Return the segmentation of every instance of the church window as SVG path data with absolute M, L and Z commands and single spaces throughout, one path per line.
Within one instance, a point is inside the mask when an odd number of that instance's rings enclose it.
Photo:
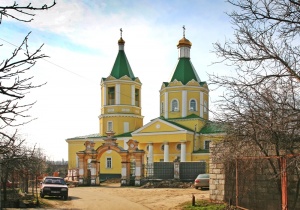
M 106 168 L 112 168 L 112 158 L 110 157 L 106 157 Z
M 190 111 L 197 111 L 196 106 L 196 100 L 192 99 L 190 102 Z
M 161 145 L 161 150 L 164 151 L 164 144 Z
M 177 150 L 181 150 L 181 144 L 177 144 L 176 147 Z
M 209 150 L 209 146 L 211 141 L 209 140 L 205 140 L 204 144 L 204 148 L 205 150 Z
M 114 122 L 111 121 L 107 122 L 107 131 L 113 131 L 113 123 Z
M 172 113 L 173 112 L 179 111 L 179 108 L 177 99 L 173 99 L 175 100 L 172 100 L 171 104 L 172 108 L 171 106 Z
M 115 87 L 108 87 L 108 105 L 115 105 Z
M 135 89 L 135 106 L 139 106 L 139 89 Z
M 165 103 L 161 102 L 161 113 L 164 113 L 164 104 Z

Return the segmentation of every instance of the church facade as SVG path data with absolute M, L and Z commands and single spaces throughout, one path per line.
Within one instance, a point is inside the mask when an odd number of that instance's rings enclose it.
M 209 89 L 206 81 L 201 81 L 196 70 L 191 62 L 190 53 L 192 44 L 189 40 L 185 38 L 185 32 L 177 44 L 178 52 L 178 60 L 171 80 L 166 82 L 162 82 L 159 99 L 160 109 L 160 116 L 143 125 L 143 120 L 141 104 L 142 96 L 142 84 L 139 78 L 134 75 L 124 50 L 125 42 L 121 36 L 118 42 L 119 50 L 112 69 L 109 76 L 101 79 L 101 112 L 99 118 L 99 133 L 71 138 L 66 139 L 68 146 L 68 159 L 69 169 L 79 169 L 79 176 L 87 176 L 89 168 L 93 168 L 92 175 L 101 174 L 101 177 L 111 178 L 123 176 L 124 170 L 130 170 L 123 163 L 127 161 L 134 161 L 135 156 L 125 160 L 121 153 L 125 151 L 135 150 L 135 154 L 138 159 L 140 169 L 144 165 L 151 164 L 154 162 L 172 162 L 176 160 L 181 162 L 198 161 L 202 161 L 208 163 L 209 157 L 209 146 L 210 142 L 216 139 L 220 139 L 223 135 L 222 130 L 209 121 Z M 83 153 L 89 153 L 88 149 L 92 145 L 94 156 L 82 156 Z M 108 141 L 114 142 L 114 147 L 106 146 Z

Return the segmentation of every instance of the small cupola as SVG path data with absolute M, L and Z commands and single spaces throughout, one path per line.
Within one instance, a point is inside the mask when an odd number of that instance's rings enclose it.
M 192 45 L 192 44 L 189 40 L 185 38 L 185 26 L 183 26 L 183 38 L 180 40 L 179 41 L 177 45 L 178 50 L 178 54 L 179 58 L 190 58 L 190 49 Z
M 124 50 L 124 48 L 125 42 L 122 37 L 122 32 L 123 32 L 121 27 L 120 32 L 120 39 L 118 40 L 119 50 Z

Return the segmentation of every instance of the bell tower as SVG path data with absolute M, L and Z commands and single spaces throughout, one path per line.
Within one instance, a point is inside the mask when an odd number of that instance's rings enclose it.
M 142 84 L 137 76 L 135 77 L 127 58 L 124 49 L 125 42 L 122 37 L 122 29 L 120 29 L 120 38 L 118 41 L 119 50 L 114 64 L 110 74 L 107 78 L 101 78 L 101 112 L 99 119 L 100 130 L 99 132 L 101 136 L 105 136 L 106 132 L 113 131 L 115 132 L 116 136 L 122 134 L 131 132 L 143 126 L 143 117 L 141 114 L 141 90 Z
M 160 92 L 160 116 L 166 119 L 179 119 L 195 119 L 200 118 L 205 121 L 208 120 L 208 112 L 209 90 L 206 81 L 201 81 L 191 61 L 190 56 L 190 51 L 192 44 L 185 36 L 185 26 L 183 26 L 183 38 L 179 40 L 177 45 L 178 51 L 178 61 L 171 79 L 169 82 L 163 82 Z M 190 129 L 194 129 L 193 127 L 192 123 Z

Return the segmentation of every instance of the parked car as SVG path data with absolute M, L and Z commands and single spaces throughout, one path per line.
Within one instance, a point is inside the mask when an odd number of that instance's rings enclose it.
M 46 176 L 41 183 L 40 190 L 40 197 L 43 198 L 44 198 L 45 195 L 50 196 L 60 196 L 62 199 L 67 200 L 68 198 L 68 187 L 64 179 L 60 177 L 54 177 Z
M 209 174 L 199 174 L 196 178 L 194 182 L 194 186 L 196 189 L 201 188 L 199 189 L 205 188 L 209 188 Z

